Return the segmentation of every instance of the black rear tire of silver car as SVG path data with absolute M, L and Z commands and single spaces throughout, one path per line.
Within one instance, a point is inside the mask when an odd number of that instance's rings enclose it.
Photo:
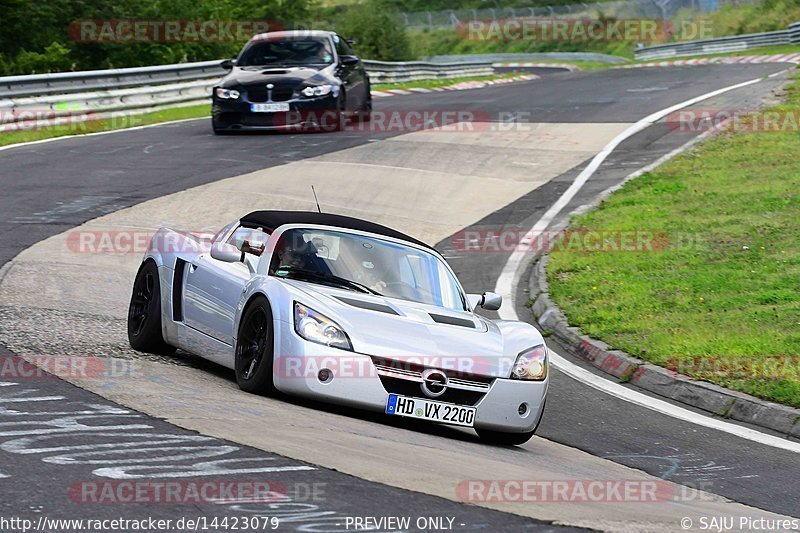
M 242 390 L 250 393 L 266 395 L 274 392 L 273 369 L 274 341 L 271 306 L 264 296 L 259 295 L 252 300 L 243 314 L 239 327 L 235 352 L 235 371 L 237 383 Z
M 135 279 L 129 308 L 127 325 L 129 342 L 132 348 L 138 351 L 159 354 L 170 354 L 176 350 L 164 341 L 162 331 L 160 286 L 158 268 L 154 261 L 148 259 L 140 267 Z

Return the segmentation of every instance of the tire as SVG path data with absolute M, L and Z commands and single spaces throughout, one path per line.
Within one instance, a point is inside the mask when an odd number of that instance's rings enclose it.
M 362 122 L 368 122 L 371 120 L 371 116 L 373 108 L 373 105 L 370 86 L 367 83 L 366 100 L 365 104 L 363 108 L 360 112 Z
M 268 395 L 275 392 L 273 377 L 273 362 L 274 340 L 271 308 L 267 299 L 260 295 L 254 298 L 247 307 L 240 321 L 235 352 L 235 371 L 237 383 L 240 389 L 253 394 Z
M 176 350 L 164 341 L 162 331 L 160 283 L 158 269 L 153 260 L 146 260 L 140 267 L 134 282 L 131 299 L 129 306 L 127 326 L 129 342 L 132 348 L 138 351 L 159 354 L 170 354 Z
M 214 135 L 227 135 L 231 133 L 229 131 L 218 128 L 216 121 L 212 118 L 212 128 Z
M 344 123 L 346 119 L 346 96 L 343 88 L 342 90 L 339 99 L 337 102 L 337 108 L 335 112 L 335 121 L 334 127 L 330 130 L 333 132 L 341 132 L 344 128 Z

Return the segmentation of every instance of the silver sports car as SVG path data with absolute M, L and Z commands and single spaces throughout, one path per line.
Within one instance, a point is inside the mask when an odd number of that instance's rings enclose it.
M 527 323 L 488 319 L 475 313 L 475 309 L 498 310 L 502 299 L 494 293 L 466 294 L 445 259 L 432 247 L 392 229 L 363 220 L 338 215 L 295 211 L 256 211 L 224 227 L 210 242 L 198 235 L 162 228 L 154 235 L 134 283 L 128 318 L 128 335 L 133 349 L 163 354 L 179 348 L 234 370 L 238 386 L 248 392 L 266 394 L 274 391 L 383 412 L 388 415 L 474 428 L 484 440 L 507 444 L 522 444 L 532 437 L 543 414 L 548 383 L 548 352 L 540 333 Z

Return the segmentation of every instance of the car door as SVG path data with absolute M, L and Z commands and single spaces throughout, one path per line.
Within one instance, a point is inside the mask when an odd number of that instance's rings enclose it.
M 212 258 L 209 254 L 203 254 L 195 258 L 188 267 L 184 292 L 184 320 L 186 325 L 228 345 L 232 345 L 234 336 L 233 327 L 236 310 L 246 284 L 252 275 L 247 265 L 241 262 L 229 263 Z M 239 226 L 226 242 L 234 245 L 241 250 L 252 250 L 249 246 L 257 247 L 266 242 L 267 234 L 258 230 Z

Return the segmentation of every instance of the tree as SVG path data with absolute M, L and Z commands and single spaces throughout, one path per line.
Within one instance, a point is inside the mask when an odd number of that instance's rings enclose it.
M 369 59 L 398 61 L 411 59 L 412 55 L 409 39 L 404 26 L 398 19 L 396 13 L 382 6 L 374 0 L 361 4 L 356 4 L 349 6 L 336 23 L 336 29 L 342 36 L 356 41 L 355 48 L 362 57 Z

